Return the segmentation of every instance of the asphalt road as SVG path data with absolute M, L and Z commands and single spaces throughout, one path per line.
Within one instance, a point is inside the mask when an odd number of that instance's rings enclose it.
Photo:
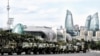
M 48 55 L 48 54 L 44 54 L 44 55 L 24 55 L 23 53 L 22 55 L 15 55 L 15 54 L 13 55 L 12 56 L 100 56 L 100 53 L 96 53 L 96 52 L 87 52 L 87 53 L 50 54 Z M 8 55 L 4 55 L 4 56 L 8 56 Z M 11 56 L 10 54 L 9 56 Z

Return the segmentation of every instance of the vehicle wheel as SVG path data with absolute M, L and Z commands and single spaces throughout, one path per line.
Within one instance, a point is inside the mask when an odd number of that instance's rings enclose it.
M 86 50 L 83 50 L 83 53 L 86 53 Z
M 54 54 L 57 52 L 54 50 L 51 52 Z
M 17 52 L 17 55 L 21 55 L 21 52 Z
M 49 51 L 46 51 L 46 54 L 49 54 Z
M 33 52 L 33 54 L 36 54 L 36 52 Z
M 41 51 L 41 52 L 38 53 L 40 54 L 45 54 L 45 51 Z
M 1 53 L 1 55 L 4 55 L 4 53 Z
M 53 54 L 53 52 L 50 52 L 50 54 Z
M 38 52 L 37 51 L 33 51 L 33 54 L 38 54 Z
M 31 54 L 31 50 L 30 52 L 29 50 L 24 53 L 26 54 Z
M 66 53 L 69 53 L 69 51 L 66 51 Z
M 71 53 L 74 53 L 74 51 L 71 51 Z
M 47 52 L 43 51 L 43 55 L 44 54 Z
M 12 55 L 12 52 L 9 52 L 8 55 Z
M 79 53 L 81 51 L 76 51 L 76 53 Z
M 40 52 L 39 50 L 39 54 L 42 54 L 41 50 Z

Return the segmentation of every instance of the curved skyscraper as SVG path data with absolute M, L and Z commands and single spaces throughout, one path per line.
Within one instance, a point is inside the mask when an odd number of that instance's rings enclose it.
M 90 24 L 90 30 L 93 31 L 93 36 L 95 36 L 97 30 L 98 32 L 99 28 L 99 22 L 98 13 L 95 13 L 92 17 Z
M 68 33 L 73 36 L 74 35 L 74 31 L 73 20 L 72 14 L 68 9 L 67 12 L 65 22 L 65 27 L 67 31 L 67 33 Z
M 85 26 L 87 30 L 90 30 L 90 27 L 91 17 L 92 19 L 91 15 L 89 15 L 86 20 L 86 22 Z
M 90 30 L 94 31 L 98 31 L 99 29 L 99 22 L 98 13 L 95 13 L 92 17 L 90 24 Z

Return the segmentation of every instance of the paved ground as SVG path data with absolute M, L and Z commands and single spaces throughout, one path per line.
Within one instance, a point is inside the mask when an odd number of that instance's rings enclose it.
M 100 56 L 100 53 L 75 53 L 73 54 L 60 54 L 48 55 L 33 55 L 35 56 Z M 31 56 L 32 56 L 32 55 L 28 55 Z M 26 54 L 25 56 L 27 56 Z M 23 54 L 23 56 L 24 56 L 24 55 Z
M 19 55 L 19 56 L 100 56 L 100 53 L 96 52 L 96 51 L 87 52 L 87 53 L 50 54 L 50 55 L 45 54 L 45 55 L 25 55 L 23 54 L 23 55 Z M 12 56 L 18 56 L 18 55 L 12 55 Z M 4 55 L 4 56 L 8 56 L 8 55 Z M 9 55 L 10 56 L 10 55 Z
M 91 50 L 90 52 L 100 53 L 100 51 L 98 50 Z

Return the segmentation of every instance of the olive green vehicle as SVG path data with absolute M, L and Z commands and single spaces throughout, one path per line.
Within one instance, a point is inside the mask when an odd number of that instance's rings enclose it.
M 68 53 L 71 52 L 69 53 L 80 52 L 81 51 L 86 52 L 86 50 L 84 49 L 85 48 L 79 45 L 75 46 L 71 44 L 63 45 L 56 44 L 52 43 L 44 43 L 46 42 L 42 43 L 28 42 L 24 42 L 17 44 L 19 43 L 10 42 L 12 43 L 9 42 L 8 44 L 0 46 L 0 52 L 3 56 L 4 53 L 8 53 L 8 55 L 12 55 L 14 53 L 18 54 L 16 55 L 21 55 L 21 53 L 25 52 L 25 54 L 29 54 L 28 55 L 32 53 L 35 54 L 57 54 L 64 53 Z
M 71 52 L 71 53 L 83 51 L 84 52 L 86 52 L 87 49 L 85 45 L 85 42 L 76 42 L 75 44 L 66 42 L 63 43 L 59 42 L 49 42 L 44 40 L 36 39 L 36 37 L 29 35 L 22 35 L 10 33 L 6 33 L 4 31 L 1 35 L 0 33 L 0 54 L 3 55 L 5 54 L 3 53 L 8 53 L 8 55 L 13 55 L 11 54 L 16 53 L 17 55 L 21 55 L 24 51 L 26 55 L 27 53 L 28 55 L 32 53 L 35 54 L 54 54 L 67 53 Z
M 16 43 L 14 42 L 9 42 L 5 45 L 1 45 L 0 48 L 0 52 L 2 56 L 4 53 L 9 53 L 7 54 L 12 55 L 15 51 L 16 47 Z

